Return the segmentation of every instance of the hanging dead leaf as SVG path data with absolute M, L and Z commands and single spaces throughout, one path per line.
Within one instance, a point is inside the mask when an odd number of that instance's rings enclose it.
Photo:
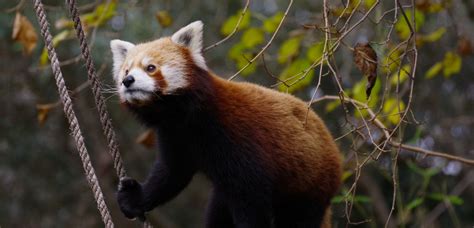
M 21 15 L 21 13 L 17 12 L 15 18 L 13 25 L 12 38 L 15 41 L 19 42 L 23 45 L 24 53 L 28 55 L 30 55 L 36 46 L 37 44 L 37 40 L 38 38 L 35 30 L 31 23 L 25 16 Z
M 462 56 L 466 56 L 472 54 L 473 52 L 473 48 L 471 42 L 467 37 L 463 36 L 458 40 L 458 51 Z
M 170 14 L 166 11 L 162 10 L 163 11 L 157 11 L 155 15 L 157 20 L 161 26 L 165 28 L 170 26 L 172 24 L 173 20 Z
M 357 43 L 354 49 L 354 62 L 357 68 L 367 77 L 368 77 L 368 81 L 366 87 L 366 93 L 367 99 L 369 98 L 372 90 L 376 82 L 377 76 L 377 56 L 373 48 L 367 43 Z
M 36 105 L 37 113 L 37 119 L 40 125 L 43 125 L 48 117 L 49 112 L 54 106 L 50 104 L 38 104 Z
M 156 136 L 154 130 L 150 129 L 147 130 L 139 135 L 136 139 L 136 143 L 140 144 L 148 148 L 152 148 L 155 146 L 156 142 Z

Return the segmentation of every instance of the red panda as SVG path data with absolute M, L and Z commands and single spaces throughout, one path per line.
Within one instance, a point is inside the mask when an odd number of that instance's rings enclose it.
M 120 181 L 117 196 L 119 206 L 126 217 L 143 219 L 145 213 L 175 197 L 190 181 L 196 172 L 202 172 L 211 180 L 213 187 L 207 211 L 206 227 L 330 227 L 330 200 L 337 192 L 341 183 L 341 155 L 331 135 L 322 120 L 298 98 L 250 83 L 228 81 L 220 78 L 211 72 L 206 65 L 202 52 L 203 25 L 201 21 L 196 21 L 179 30 L 171 36 L 136 45 L 125 41 L 111 40 L 113 58 L 113 73 L 121 102 L 146 125 L 155 129 L 157 134 L 160 154 L 146 180 L 142 184 L 131 178 L 125 178 Z

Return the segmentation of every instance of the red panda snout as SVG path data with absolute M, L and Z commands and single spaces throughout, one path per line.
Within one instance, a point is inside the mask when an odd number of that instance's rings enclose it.
M 156 85 L 155 80 L 151 77 L 144 71 L 138 68 L 133 68 L 125 72 L 129 74 L 123 74 L 123 79 L 120 79 L 117 81 L 118 93 L 122 102 L 135 103 L 142 103 L 152 99 L 156 89 Z
M 135 80 L 133 76 L 131 75 L 130 75 L 126 77 L 125 78 L 122 82 L 123 85 L 127 88 L 131 86 Z

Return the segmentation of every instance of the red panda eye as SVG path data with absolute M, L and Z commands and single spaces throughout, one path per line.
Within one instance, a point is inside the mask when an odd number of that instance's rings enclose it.
M 148 65 L 146 69 L 148 72 L 152 72 L 157 68 L 153 65 Z

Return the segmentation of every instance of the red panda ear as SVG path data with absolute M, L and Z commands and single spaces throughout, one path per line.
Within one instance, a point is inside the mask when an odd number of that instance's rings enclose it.
M 187 47 L 193 52 L 196 53 L 201 53 L 202 51 L 203 29 L 203 23 L 200 21 L 196 21 L 184 27 L 179 30 L 172 35 L 171 40 L 176 43 Z
M 206 66 L 204 58 L 202 54 L 203 36 L 203 23 L 200 21 L 196 21 L 184 27 L 179 30 L 172 35 L 171 40 L 176 43 L 184 46 L 188 48 L 191 52 L 194 61 L 196 65 L 203 69 L 207 70 L 207 66 Z
M 117 77 L 124 61 L 129 50 L 133 48 L 135 45 L 129 42 L 124 41 L 116 39 L 110 42 L 110 45 L 113 56 L 113 71 L 114 77 Z

